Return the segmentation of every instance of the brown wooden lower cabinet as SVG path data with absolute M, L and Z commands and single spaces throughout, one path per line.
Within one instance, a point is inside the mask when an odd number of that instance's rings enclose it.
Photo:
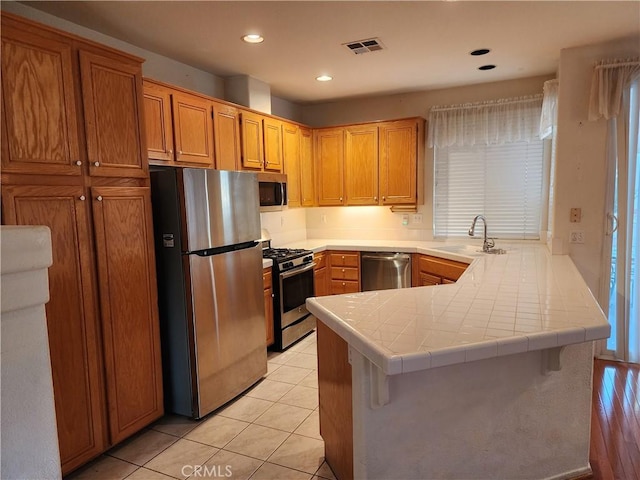
M 319 400 L 320 433 L 324 440 L 325 446 L 325 458 L 338 479 L 343 480 L 353 479 L 353 425 L 352 402 L 352 375 L 348 352 L 348 344 L 339 336 L 322 322 L 318 320 L 317 329 L 318 376 Z
M 324 252 L 320 252 L 313 255 L 315 264 L 314 271 L 314 294 L 316 297 L 329 295 L 327 260 L 326 253 Z
M 327 251 L 329 275 L 329 292 L 331 295 L 348 293 L 355 293 L 361 291 L 360 276 L 360 253 L 351 251 Z
M 464 272 L 469 265 L 465 263 L 422 254 L 412 254 L 412 287 L 455 283 Z
M 265 313 L 266 345 L 269 346 L 275 342 L 274 333 L 274 317 L 273 296 L 272 273 L 272 267 L 263 268 L 264 297 Z
M 163 415 L 159 332 L 149 189 L 145 187 L 94 187 L 90 192 L 82 186 L 7 185 L 2 190 L 3 222 L 12 225 L 48 225 L 52 233 L 53 264 L 49 270 L 50 298 L 46 308 L 60 451 L 63 474 L 70 472 Z
M 149 187 L 92 187 L 91 192 L 93 209 L 102 322 L 102 327 L 111 443 L 116 443 L 136 432 L 163 414 L 161 356 L 160 348 L 155 260 L 152 234 L 153 230 L 150 191 Z

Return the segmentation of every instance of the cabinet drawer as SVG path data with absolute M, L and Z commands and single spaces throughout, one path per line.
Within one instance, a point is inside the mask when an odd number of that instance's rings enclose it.
M 423 286 L 438 285 L 442 283 L 440 277 L 439 277 L 422 272 L 420 272 L 419 277 L 419 286 Z M 452 283 L 456 283 L 454 282 L 449 282 Z
M 331 266 L 331 278 L 332 280 L 336 279 L 341 280 L 348 280 L 359 281 L 359 269 L 352 267 L 339 267 Z
M 330 253 L 330 264 L 333 268 L 333 266 L 359 267 L 359 261 L 360 257 L 359 253 L 335 252 Z
M 445 277 L 452 280 L 457 280 L 464 272 L 468 265 L 464 263 L 425 255 L 420 255 L 418 262 L 418 268 L 421 273 L 424 272 L 441 277 Z
M 270 266 L 269 268 L 265 268 L 263 271 L 263 278 L 264 288 L 265 290 L 272 287 L 272 272 Z
M 330 283 L 330 293 L 333 295 L 338 294 L 351 293 L 355 293 L 359 292 L 359 282 L 355 281 L 345 280 L 334 280 L 332 279 Z
M 322 253 L 318 253 L 314 254 L 314 261 L 316 264 L 314 268 L 316 271 L 326 267 L 327 262 L 326 255 L 324 252 L 320 252 Z

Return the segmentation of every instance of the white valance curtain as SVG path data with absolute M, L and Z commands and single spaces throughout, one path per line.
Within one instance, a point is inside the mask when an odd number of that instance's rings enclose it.
M 557 79 L 547 81 L 543 83 L 543 96 L 539 135 L 540 139 L 552 138 L 554 136 L 557 125 L 557 116 L 558 94 L 559 83 Z
M 496 145 L 521 141 L 529 142 L 539 139 L 540 122 L 542 103 L 542 95 L 505 99 L 481 103 L 444 106 L 435 106 L 430 110 L 429 119 L 429 147 L 444 148 L 454 146 Z
M 632 58 L 628 59 L 604 60 L 597 63 L 592 74 L 592 81 L 589 110 L 589 120 L 596 120 L 602 117 L 606 119 L 610 119 L 618 116 L 620 112 L 623 101 L 623 95 L 633 79 L 640 75 L 640 58 Z

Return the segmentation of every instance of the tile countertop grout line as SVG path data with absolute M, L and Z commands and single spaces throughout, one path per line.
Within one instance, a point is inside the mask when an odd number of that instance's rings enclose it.
M 427 349 L 417 343 L 411 351 L 395 352 L 382 344 L 383 340 L 372 338 L 341 317 L 340 313 L 332 310 L 340 310 L 340 302 L 349 299 L 361 300 L 367 292 L 335 296 L 317 297 L 309 300 L 308 308 L 317 316 L 326 318 L 329 325 L 348 343 L 380 368 L 385 374 L 390 375 L 518 353 L 548 349 L 575 343 L 587 342 L 607 337 L 611 330 L 603 313 L 570 257 L 563 255 L 551 255 L 544 243 L 506 243 L 507 254 L 499 256 L 476 255 L 472 257 L 434 249 L 433 245 L 453 245 L 440 242 L 307 240 L 293 244 L 316 251 L 334 250 L 373 251 L 380 249 L 410 253 L 421 253 L 469 263 L 469 267 L 456 284 L 402 289 L 413 292 L 415 315 L 423 313 L 418 306 L 422 297 L 417 294 L 418 289 L 448 288 L 458 290 L 446 304 L 445 309 L 456 303 L 456 296 L 473 303 L 494 302 L 486 316 L 492 318 L 496 299 L 505 298 L 507 287 L 514 302 L 513 323 L 514 327 L 510 335 L 497 337 L 487 336 L 481 340 L 462 343 L 451 340 L 452 344 Z M 545 298 L 554 297 L 550 289 L 559 288 L 558 295 L 562 299 L 563 308 L 555 313 L 557 317 L 554 328 L 553 310 L 546 309 L 543 321 L 541 305 Z M 379 291 L 378 299 L 391 305 L 398 291 Z M 527 315 L 539 316 L 538 327 L 523 328 L 527 324 L 518 322 L 519 318 L 529 321 Z M 437 316 L 428 317 L 429 330 L 441 333 L 446 332 L 432 327 L 438 325 Z M 451 311 L 451 316 L 462 325 L 467 314 Z M 378 328 L 387 324 L 385 318 L 380 320 Z M 457 332 L 451 332 L 450 337 L 460 334 L 460 327 Z M 517 282 L 515 292 L 511 287 L 513 281 Z M 483 295 L 477 296 L 482 289 Z

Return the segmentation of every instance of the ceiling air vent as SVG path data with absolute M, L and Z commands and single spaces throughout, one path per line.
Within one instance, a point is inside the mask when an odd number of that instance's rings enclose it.
M 353 53 L 357 55 L 381 50 L 385 48 L 382 43 L 377 37 L 369 39 L 351 42 L 343 44 L 346 47 Z

